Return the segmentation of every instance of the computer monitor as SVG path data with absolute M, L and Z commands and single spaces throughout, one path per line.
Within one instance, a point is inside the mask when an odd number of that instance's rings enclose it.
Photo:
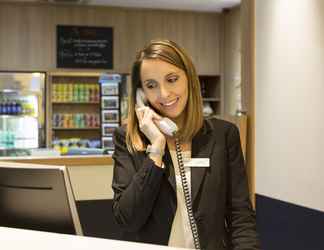
M 32 164 L 8 162 L 0 162 L 0 226 L 19 228 L 43 231 L 70 234 L 83 235 L 81 226 L 77 211 L 69 177 L 67 169 L 63 166 L 55 166 Z

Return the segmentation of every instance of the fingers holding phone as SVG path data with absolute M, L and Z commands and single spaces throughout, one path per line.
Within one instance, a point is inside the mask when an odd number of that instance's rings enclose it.
M 146 106 L 142 107 L 140 107 L 135 109 L 136 114 L 139 122 L 139 128 L 144 135 L 148 138 L 152 145 L 156 145 L 158 144 L 165 145 L 166 140 L 165 137 L 156 124 L 158 121 L 162 119 L 162 117 L 157 114 L 150 108 Z

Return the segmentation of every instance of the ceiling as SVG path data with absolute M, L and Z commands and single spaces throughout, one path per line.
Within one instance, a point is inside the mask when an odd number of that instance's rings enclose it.
M 153 9 L 161 9 L 184 10 L 194 11 L 213 12 L 219 12 L 226 8 L 230 8 L 240 4 L 241 0 L 15 0 L 18 2 L 72 2 L 78 2 L 77 4 L 81 4 L 103 6 L 126 7 L 146 8 Z

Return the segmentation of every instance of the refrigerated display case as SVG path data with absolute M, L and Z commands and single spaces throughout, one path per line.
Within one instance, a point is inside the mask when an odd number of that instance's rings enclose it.
M 0 150 L 21 149 L 30 149 L 34 148 L 45 147 L 46 143 L 45 128 L 45 86 L 46 74 L 37 72 L 30 73 L 12 72 L 0 72 Z

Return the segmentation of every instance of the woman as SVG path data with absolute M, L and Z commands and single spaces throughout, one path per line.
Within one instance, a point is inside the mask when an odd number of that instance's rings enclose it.
M 123 239 L 186 248 L 251 250 L 260 249 L 256 233 L 255 216 L 250 203 L 247 182 L 238 129 L 233 124 L 215 118 L 203 119 L 203 107 L 199 81 L 193 64 L 182 48 L 173 42 L 166 40 L 157 40 L 150 43 L 138 54 L 132 69 L 132 79 L 129 100 L 128 126 L 117 129 L 114 135 L 115 150 L 113 155 L 114 163 L 114 173 L 112 186 L 114 191 L 113 212 L 117 222 L 125 232 Z M 180 163 L 177 158 L 175 147 L 175 137 L 180 143 L 183 157 L 189 167 L 184 167 L 189 193 L 189 208 L 187 206 L 179 169 Z M 159 128 L 158 121 L 166 116 L 176 123 L 178 130 L 175 136 L 165 135 Z M 135 106 L 136 94 L 138 88 L 143 90 L 148 102 L 148 107 Z M 188 214 L 191 205 L 193 220 Z M 199 164 L 196 158 L 203 158 Z M 197 226 L 198 233 L 192 233 Z

